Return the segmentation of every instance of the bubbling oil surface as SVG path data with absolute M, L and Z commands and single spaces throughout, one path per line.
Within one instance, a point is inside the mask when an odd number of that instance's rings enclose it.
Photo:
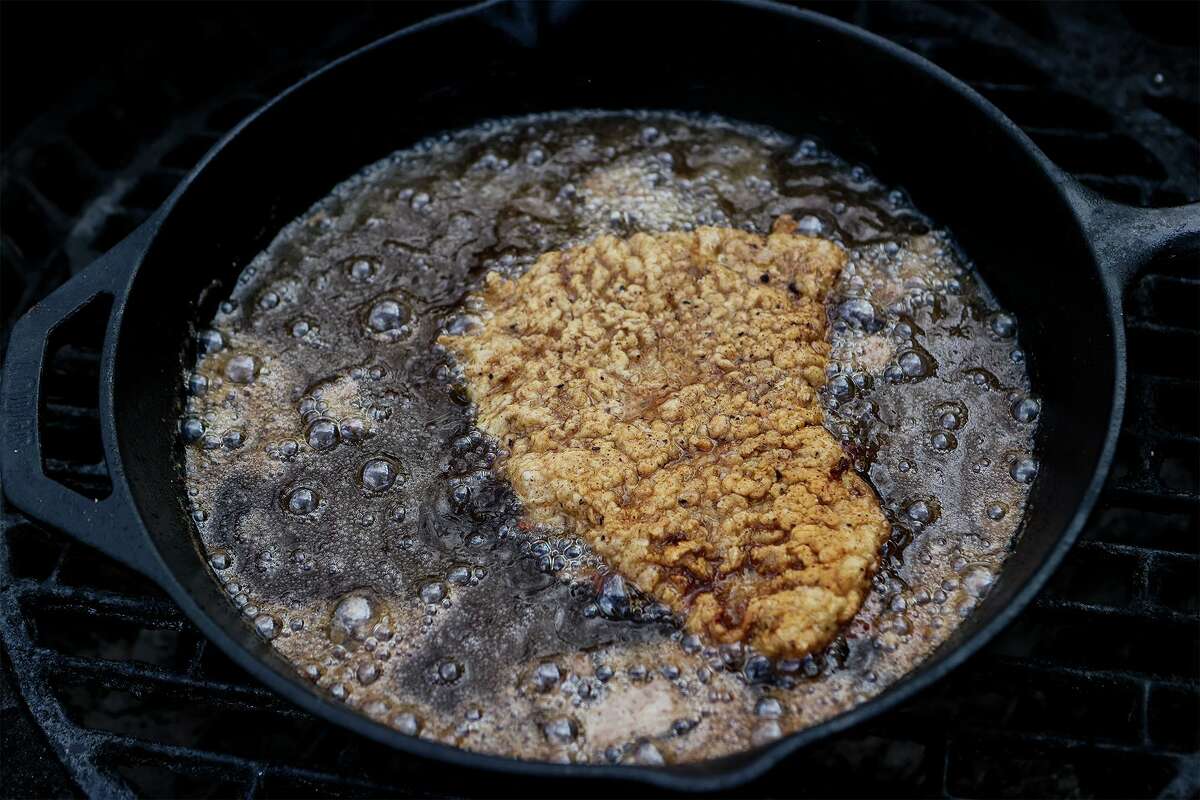
M 188 393 L 182 425 L 188 501 L 213 574 L 252 627 L 320 691 L 402 732 L 504 756 L 565 762 L 658 764 L 711 758 L 762 744 L 845 711 L 896 682 L 941 643 L 987 592 L 1012 545 L 1037 465 L 1031 450 L 1039 411 L 1016 340 L 1016 320 L 1001 309 L 950 241 L 897 192 L 810 142 L 716 118 L 663 113 L 563 113 L 487 123 L 395 154 L 344 183 L 285 229 L 243 272 L 213 320 L 198 335 L 201 357 L 184 380 Z M 578 244 L 599 235 L 723 225 L 764 232 L 785 212 L 798 220 L 802 232 L 840 241 L 851 255 L 830 303 L 832 353 L 824 399 L 828 426 L 878 492 L 894 529 L 869 600 L 832 647 L 802 661 L 775 662 L 739 646 L 709 647 L 604 565 L 579 539 L 522 525 L 518 501 L 493 467 L 505 454 L 477 430 L 454 366 L 435 342 L 440 332 L 470 323 L 470 295 L 490 269 L 516 275 L 542 252 Z

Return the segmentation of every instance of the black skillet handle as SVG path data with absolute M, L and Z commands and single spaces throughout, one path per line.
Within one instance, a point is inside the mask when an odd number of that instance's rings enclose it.
M 1168 208 L 1143 209 L 1109 201 L 1071 179 L 1066 185 L 1067 193 L 1118 301 L 1142 267 L 1161 253 L 1200 246 L 1200 203 Z
M 108 294 L 116 310 L 134 268 L 141 260 L 153 234 L 153 219 L 32 308 L 13 326 L 0 385 L 3 443 L 0 455 L 4 492 L 15 507 L 151 577 L 159 574 L 158 560 L 146 541 L 125 485 L 110 426 L 113 372 L 114 326 L 110 322 L 105 335 L 100 367 L 100 407 L 101 433 L 113 486 L 112 494 L 102 499 L 87 498 L 45 475 L 43 468 L 40 410 L 48 339 L 54 330 L 93 300 Z

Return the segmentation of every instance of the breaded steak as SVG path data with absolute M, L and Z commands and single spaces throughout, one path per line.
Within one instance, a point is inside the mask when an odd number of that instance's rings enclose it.
M 687 628 L 719 643 L 742 641 L 773 657 L 798 657 L 826 645 L 863 604 L 888 527 L 873 490 L 852 470 L 835 438 L 823 428 L 818 389 L 824 384 L 828 350 L 824 299 L 845 262 L 845 253 L 831 242 L 795 235 L 792 220 L 783 217 L 769 237 L 723 228 L 599 240 L 573 249 L 547 253 L 516 281 L 489 274 L 484 292 L 484 324 L 466 335 L 441 337 L 463 368 L 481 428 L 497 438 L 510 453 L 503 465 L 532 522 L 562 525 L 584 537 L 618 571 L 686 617 Z

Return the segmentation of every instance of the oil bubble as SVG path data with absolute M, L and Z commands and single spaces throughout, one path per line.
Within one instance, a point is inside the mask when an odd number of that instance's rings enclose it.
M 377 333 L 392 333 L 397 332 L 407 323 L 409 316 L 406 307 L 396 300 L 388 298 L 376 302 L 371 308 L 367 317 L 367 323 L 370 329 Z
M 867 333 L 874 333 L 882 329 L 883 323 L 879 310 L 868 300 L 861 298 L 850 298 L 839 304 L 837 311 L 838 318 L 846 322 L 851 329 L 861 330 Z
M 995 578 L 994 574 L 985 567 L 975 566 L 965 572 L 963 578 L 963 586 L 970 595 L 976 598 L 982 597 L 991 586 Z
M 365 686 L 372 684 L 379 678 L 379 672 L 377 666 L 372 662 L 365 662 L 356 669 L 356 676 L 359 682 Z
M 338 425 L 331 420 L 323 418 L 315 420 L 309 427 L 306 436 L 308 444 L 315 450 L 321 451 L 330 449 L 337 444 L 339 437 Z
M 301 318 L 291 322 L 289 328 L 291 335 L 295 338 L 302 338 L 317 330 L 317 326 L 309 320 Z
M 459 336 L 469 332 L 477 328 L 482 324 L 482 320 L 475 315 L 463 314 L 455 317 L 446 324 L 445 331 L 448 335 L 455 336 Z
M 242 384 L 251 383 L 254 379 L 258 369 L 257 363 L 253 356 L 242 354 L 230 358 L 225 367 L 225 377 L 232 382 Z
M 956 401 L 943 402 L 934 408 L 934 414 L 941 429 L 948 431 L 960 430 L 966 423 L 968 418 L 968 410 L 963 403 Z
M 449 684 L 458 681 L 462 674 L 462 668 L 458 663 L 452 660 L 447 660 L 438 665 L 437 670 L 437 676 L 441 682 Z
M 917 499 L 906 507 L 906 514 L 909 519 L 920 524 L 925 525 L 931 524 L 937 520 L 940 515 L 940 508 L 936 500 L 932 498 Z
M 760 698 L 755 705 L 755 715 L 759 717 L 768 718 L 780 718 L 783 714 L 783 709 L 780 701 L 776 698 L 767 696 Z
M 421 722 L 414 714 L 407 712 L 402 712 L 394 715 L 389 722 L 392 728 L 406 735 L 413 736 L 417 735 L 421 729 Z
M 1015 401 L 1011 408 L 1013 418 L 1019 422 L 1028 423 L 1035 421 L 1038 417 L 1040 413 L 1040 403 L 1037 399 L 1030 397 L 1024 397 Z
M 635 747 L 633 755 L 636 760 L 639 764 L 651 766 L 661 766 L 666 763 L 662 754 L 656 746 L 650 741 L 643 741 Z
M 396 468 L 396 463 L 389 458 L 373 458 L 363 465 L 360 476 L 362 487 L 368 492 L 387 492 L 396 481 L 396 477 L 400 474 L 400 469 Z
M 836 374 L 828 380 L 827 385 L 830 394 L 836 401 L 843 402 L 850 399 L 853 395 L 855 391 L 855 386 L 848 377 L 842 374 Z
M 320 497 L 313 489 L 306 487 L 299 487 L 290 491 L 285 498 L 285 507 L 291 513 L 297 515 L 306 515 L 314 512 L 319 508 Z
M 956 437 L 951 433 L 947 431 L 938 431 L 931 435 L 930 442 L 931 446 L 936 450 L 943 451 L 947 451 L 955 449 L 958 443 Z
M 774 720 L 767 720 L 754 729 L 751 736 L 751 741 L 753 745 L 760 746 L 779 739 L 783 734 L 782 728 L 778 722 Z
M 686 719 L 682 718 L 674 721 L 671 727 L 672 732 L 677 736 L 685 735 L 695 728 L 698 724 L 698 720 Z
M 929 366 L 926 359 L 916 351 L 909 350 L 903 353 L 899 357 L 897 363 L 903 375 L 909 378 L 921 378 L 926 376 L 929 371 Z
M 279 567 L 279 560 L 276 551 L 272 550 L 267 550 L 259 553 L 256 563 L 257 568 L 262 572 L 273 573 L 277 571 Z
M 746 660 L 743 670 L 745 676 L 748 681 L 752 683 L 760 683 L 769 680 L 773 673 L 773 666 L 770 660 L 766 656 L 760 655 L 754 655 Z
M 365 639 L 378 616 L 378 603 L 364 592 L 358 590 L 343 597 L 335 607 L 332 615 L 330 637 L 335 644 L 340 644 L 354 638 Z
M 220 332 L 212 329 L 206 329 L 198 332 L 196 337 L 198 346 L 202 354 L 213 354 L 221 351 L 225 347 L 225 342 L 224 338 Z
M 1010 314 L 1002 312 L 993 316 L 990 322 L 990 328 L 995 335 L 1001 338 L 1009 338 L 1016 334 L 1016 319 Z
M 446 598 L 448 593 L 445 584 L 435 581 L 426 584 L 422 586 L 419 593 L 421 600 L 425 603 L 430 605 L 439 603 Z
M 622 619 L 628 617 L 630 610 L 630 599 L 624 578 L 616 573 L 605 578 L 602 584 L 597 603 L 602 614 L 611 619 Z
M 205 425 L 201 420 L 195 417 L 188 417 L 183 420 L 180 426 L 181 437 L 185 443 L 194 443 L 200 440 L 205 434 Z
M 796 221 L 796 229 L 799 233 L 810 236 L 818 236 L 824 231 L 824 225 L 819 217 L 812 215 L 805 215 Z
M 1009 471 L 1012 478 L 1019 483 L 1028 484 L 1032 483 L 1036 475 L 1038 469 L 1038 465 L 1036 461 L 1030 458 L 1019 458 L 1012 463 Z
M 257 633 L 264 638 L 269 640 L 274 638 L 278 635 L 279 627 L 277 620 L 269 614 L 263 614 L 258 616 L 254 620 L 254 626 Z
M 558 744 L 568 744 L 574 741 L 578 734 L 578 724 L 572 719 L 565 716 L 545 722 L 542 727 L 543 733 L 548 741 Z
M 364 283 L 373 281 L 381 271 L 382 265 L 378 259 L 368 256 L 354 256 L 343 261 L 343 268 L 348 278 L 353 282 Z
M 544 662 L 537 667 L 534 672 L 532 681 L 535 687 L 541 692 L 546 692 L 553 688 L 561 680 L 561 674 L 558 665 L 553 662 Z

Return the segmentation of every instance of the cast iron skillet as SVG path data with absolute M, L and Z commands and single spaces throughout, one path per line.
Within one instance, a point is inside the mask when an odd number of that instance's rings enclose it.
M 882 712 L 948 672 L 996 634 L 1037 592 L 1071 544 L 1091 507 L 1112 459 L 1126 388 L 1121 291 L 1138 267 L 1161 251 L 1194 247 L 1200 237 L 1200 206 L 1144 211 L 1104 202 L 1057 168 L 998 110 L 940 68 L 878 37 L 815 13 L 762 2 L 727 4 L 480 4 L 400 31 L 324 68 L 276 98 L 225 136 L 144 226 L 20 319 L 12 334 L 3 378 L 4 486 L 14 505 L 148 575 L 166 590 L 203 633 L 258 679 L 312 713 L 401 750 L 462 766 L 541 776 L 630 778 L 688 792 L 747 781 L 800 747 Z M 918 207 L 952 230 L 1004 305 L 1017 313 L 1035 388 L 1044 400 L 1039 446 L 1041 464 L 1018 545 L 989 595 L 946 644 L 903 681 L 846 714 L 762 748 L 705 763 L 661 768 L 542 764 L 481 755 L 402 735 L 315 692 L 245 624 L 205 567 L 182 498 L 178 423 L 183 365 L 193 362 L 192 322 L 209 318 L 242 267 L 288 222 L 361 167 L 428 135 L 493 117 L 572 108 L 642 108 L 709 111 L 823 139 L 837 154 L 871 166 L 885 182 L 906 188 Z M 100 421 L 113 492 L 99 502 L 81 496 L 43 476 L 38 424 L 40 383 L 48 334 L 92 300 L 113 301 L 101 363 Z

